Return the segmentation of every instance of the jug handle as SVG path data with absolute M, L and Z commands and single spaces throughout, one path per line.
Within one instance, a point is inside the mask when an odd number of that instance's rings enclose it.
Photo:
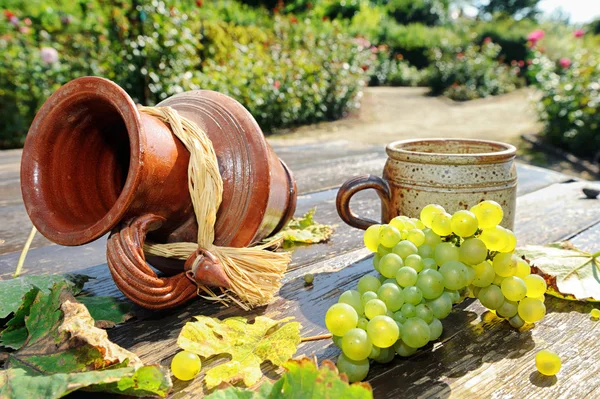
M 371 219 L 361 217 L 355 214 L 350 208 L 350 199 L 358 192 L 367 189 L 375 189 L 381 201 L 382 205 L 382 218 L 384 223 L 388 222 L 391 197 L 389 185 L 385 180 L 377 176 L 371 175 L 360 175 L 347 180 L 339 189 L 336 200 L 336 207 L 339 215 L 344 222 L 353 227 L 365 230 L 370 226 L 379 223 Z

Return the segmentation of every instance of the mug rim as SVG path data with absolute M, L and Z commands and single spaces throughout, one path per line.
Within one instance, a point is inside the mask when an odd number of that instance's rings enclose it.
M 515 158 L 516 154 L 516 147 L 510 144 L 497 141 L 480 139 L 448 138 L 425 138 L 421 139 L 409 139 L 394 141 L 386 146 L 386 152 L 389 158 L 396 160 L 418 163 L 441 164 L 474 164 L 501 163 Z M 499 151 L 464 154 L 457 154 L 437 152 L 426 152 L 409 150 L 401 147 L 422 142 L 437 143 L 450 142 L 480 144 L 485 144 L 490 146 L 499 148 Z

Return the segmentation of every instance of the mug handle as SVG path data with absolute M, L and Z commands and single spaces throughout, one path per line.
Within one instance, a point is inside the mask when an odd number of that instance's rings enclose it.
M 385 180 L 377 176 L 371 175 L 361 175 L 347 180 L 339 189 L 336 200 L 336 206 L 339 215 L 344 222 L 353 227 L 365 230 L 372 225 L 379 223 L 376 221 L 358 216 L 350 209 L 350 199 L 358 192 L 367 189 L 375 189 L 381 201 L 382 205 L 382 216 L 383 222 L 388 222 L 389 214 L 388 210 L 390 205 L 391 197 L 389 185 Z

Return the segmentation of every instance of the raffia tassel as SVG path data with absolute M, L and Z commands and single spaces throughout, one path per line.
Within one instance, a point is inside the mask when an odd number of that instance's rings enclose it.
M 231 288 L 222 290 L 221 295 L 217 295 L 211 288 L 199 285 L 199 291 L 205 292 L 209 299 L 235 303 L 245 309 L 266 304 L 270 301 L 281 285 L 281 280 L 291 260 L 291 254 L 286 252 L 280 253 L 266 249 L 280 243 L 277 240 L 250 248 L 222 247 L 213 245 L 214 239 L 214 228 L 217 212 L 222 201 L 223 184 L 218 167 L 217 159 L 212 143 L 206 134 L 198 125 L 183 117 L 169 107 L 140 107 L 140 111 L 160 119 L 171 127 L 172 133 L 181 140 L 191 154 L 188 169 L 188 185 L 198 225 L 198 243 L 175 243 L 161 244 L 147 242 L 144 246 L 144 252 L 151 255 L 184 260 L 198 248 L 203 248 L 211 252 L 220 262 L 230 282 Z

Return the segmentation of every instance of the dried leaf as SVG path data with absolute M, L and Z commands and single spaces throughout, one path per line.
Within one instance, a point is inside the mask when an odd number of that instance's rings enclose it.
M 526 246 L 515 251 L 520 256 L 525 256 L 532 266 L 532 271 L 543 276 L 548 286 L 547 294 L 565 299 L 585 301 L 600 301 L 600 260 L 597 253 L 593 255 L 579 250 L 567 242 L 540 246 Z
M 205 378 L 206 385 L 210 389 L 224 382 L 236 382 L 242 380 L 247 387 L 255 383 L 263 376 L 260 367 L 262 362 L 268 360 L 278 367 L 291 358 L 300 342 L 300 322 L 287 322 L 293 318 L 274 320 L 259 315 L 251 325 L 243 317 L 232 317 L 221 321 L 217 319 L 203 316 L 196 316 L 196 321 L 187 323 L 183 328 L 178 339 L 178 345 L 183 349 L 205 357 L 223 354 L 231 354 L 231 360 L 223 364 L 218 365 L 207 371 Z
M 327 241 L 330 237 L 334 230 L 333 226 L 325 225 L 315 222 L 313 218 L 316 208 L 312 208 L 302 217 L 298 218 L 294 218 L 278 233 L 273 237 L 269 237 L 269 241 L 274 239 L 283 238 L 285 244 L 301 243 L 312 244 Z

